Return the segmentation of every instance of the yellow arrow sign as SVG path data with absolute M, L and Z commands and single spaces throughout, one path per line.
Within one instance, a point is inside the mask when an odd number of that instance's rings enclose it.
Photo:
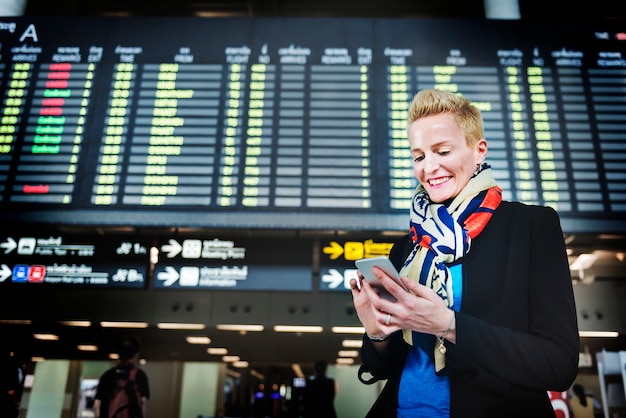
M 339 258 L 343 255 L 345 260 L 353 261 L 358 259 L 379 256 L 388 256 L 390 250 L 394 243 L 384 242 L 375 242 L 372 240 L 367 240 L 363 242 L 351 241 L 347 241 L 342 245 L 339 243 L 332 240 L 328 246 L 323 247 L 323 253 L 329 255 L 330 260 L 335 260 Z
M 325 254 L 329 254 L 330 255 L 330 259 L 334 260 L 341 256 L 343 253 L 343 248 L 341 245 L 334 241 L 332 241 L 329 246 L 323 248 L 324 255 Z

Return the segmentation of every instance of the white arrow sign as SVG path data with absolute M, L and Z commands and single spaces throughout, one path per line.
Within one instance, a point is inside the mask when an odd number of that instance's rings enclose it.
M 12 251 L 17 247 L 17 243 L 16 242 L 12 237 L 8 237 L 6 242 L 3 242 L 0 246 L 1 247 L 5 249 L 4 253 L 7 254 Z
M 0 267 L 0 282 L 4 282 L 7 278 L 11 276 L 12 272 L 12 271 L 6 264 L 2 264 Z
M 328 283 L 329 288 L 334 289 L 336 288 L 344 282 L 344 276 L 336 269 L 329 269 L 329 274 L 325 274 L 322 276 L 322 280 L 324 283 Z
M 163 286 L 164 286 L 168 287 L 172 285 L 179 279 L 179 275 L 177 271 L 177 270 L 170 266 L 166 266 L 164 272 L 159 272 L 157 276 L 158 280 L 164 281 L 163 282 Z
M 174 257 L 180 253 L 182 249 L 182 247 L 176 240 L 170 239 L 168 244 L 162 246 L 161 249 L 162 251 L 167 253 L 167 257 L 169 258 L 173 258 Z

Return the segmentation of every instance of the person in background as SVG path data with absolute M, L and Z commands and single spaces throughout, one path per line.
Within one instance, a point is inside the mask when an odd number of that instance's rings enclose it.
M 594 418 L 595 414 L 594 401 L 591 395 L 586 394 L 585 389 L 583 385 L 579 383 L 575 383 L 572 387 L 573 396 L 571 397 L 569 402 L 570 408 L 573 418 Z
M 0 418 L 14 418 L 19 416 L 19 393 L 21 385 L 21 370 L 18 362 L 15 353 L 6 347 L 0 347 L 0 354 Z
M 319 360 L 314 363 L 315 375 L 311 377 L 307 380 L 303 396 L 303 413 L 304 418 L 336 418 L 337 416 L 334 405 L 334 399 L 337 391 L 335 380 L 326 375 L 327 362 Z
M 94 410 L 95 418 L 108 418 L 109 404 L 116 388 L 118 378 L 121 376 L 128 376 L 131 368 L 137 368 L 136 377 L 136 384 L 141 396 L 141 418 L 148 418 L 148 401 L 150 397 L 150 391 L 148 378 L 146 374 L 139 366 L 140 343 L 138 339 L 132 337 L 121 340 L 118 351 L 119 357 L 117 365 L 109 369 L 100 377 L 95 396 L 94 405 Z
M 480 112 L 466 97 L 430 88 L 416 94 L 408 111 L 408 141 L 413 162 L 413 172 L 419 183 L 411 202 L 408 234 L 393 245 L 389 257 L 399 271 L 408 292 L 380 269 L 371 268 L 377 279 L 398 301 L 382 299 L 360 273 L 350 281 L 354 305 L 366 333 L 363 338 L 359 379 L 368 384 L 387 379 L 386 385 L 366 417 L 474 418 L 555 417 L 547 391 L 566 391 L 578 373 L 579 338 L 575 302 L 563 235 L 557 213 L 553 208 L 502 201 L 502 191 L 494 179 L 490 165 L 485 162 L 488 148 Z

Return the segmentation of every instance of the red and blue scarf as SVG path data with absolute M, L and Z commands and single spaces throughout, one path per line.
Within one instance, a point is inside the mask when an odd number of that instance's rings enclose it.
M 418 186 L 412 201 L 410 216 L 410 227 L 409 234 L 415 245 L 401 270 L 400 274 L 431 288 L 452 308 L 454 302 L 453 295 L 451 274 L 447 266 L 461 259 L 470 251 L 472 239 L 479 235 L 491 218 L 493 213 L 502 201 L 502 190 L 496 183 L 489 164 L 483 163 L 464 188 L 449 205 L 432 202 L 422 185 Z M 405 340 L 411 343 L 410 332 L 405 331 Z

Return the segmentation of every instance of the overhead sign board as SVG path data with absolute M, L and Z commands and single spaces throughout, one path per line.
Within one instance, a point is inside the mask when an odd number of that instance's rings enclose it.
M 153 287 L 158 288 L 263 290 L 312 291 L 312 241 L 292 238 L 282 239 L 245 239 L 179 237 L 162 239 L 158 246 L 159 250 L 159 259 L 155 269 Z
M 357 271 L 354 263 L 356 259 L 384 256 L 388 256 L 394 242 L 376 241 L 372 239 L 368 239 L 360 241 L 329 241 L 321 245 L 322 254 L 320 256 L 320 281 L 319 286 L 321 291 L 345 291 L 350 288 L 349 283 L 351 278 L 356 277 Z
M 0 247 L 0 284 L 31 285 L 39 284 L 44 285 L 88 286 L 130 288 L 145 288 L 146 278 L 149 262 L 147 245 L 133 238 L 123 237 L 99 237 L 93 238 L 85 235 L 73 236 L 56 234 L 52 236 L 26 232 L 27 233 L 1 236 Z

